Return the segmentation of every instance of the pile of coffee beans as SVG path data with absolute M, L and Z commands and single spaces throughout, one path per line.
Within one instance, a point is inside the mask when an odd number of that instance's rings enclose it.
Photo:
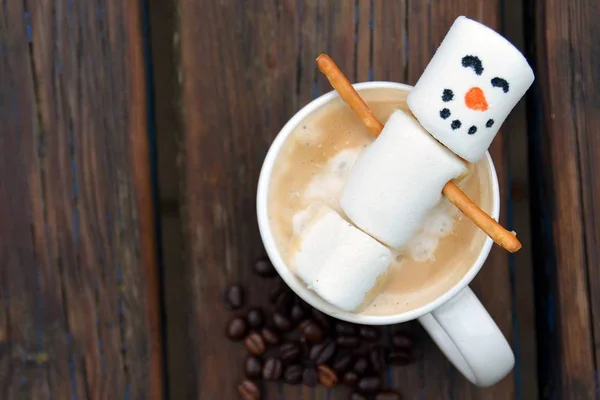
M 246 291 L 241 285 L 232 285 L 225 290 L 223 298 L 227 309 L 237 313 L 227 323 L 225 333 L 230 340 L 243 343 L 248 353 L 244 366 L 245 378 L 237 387 L 241 400 L 257 400 L 262 398 L 259 383 L 279 381 L 291 385 L 302 384 L 312 388 L 319 384 L 331 388 L 342 385 L 352 388 L 351 400 L 398 400 L 402 398 L 401 393 L 383 387 L 383 375 L 389 365 L 402 366 L 413 362 L 412 350 L 414 343 L 407 333 L 396 332 L 390 338 L 381 327 L 355 325 L 331 318 L 310 306 L 293 293 L 280 279 L 268 258 L 264 256 L 254 262 L 253 271 L 261 278 L 278 280 L 276 287 L 269 293 L 268 304 L 246 307 Z

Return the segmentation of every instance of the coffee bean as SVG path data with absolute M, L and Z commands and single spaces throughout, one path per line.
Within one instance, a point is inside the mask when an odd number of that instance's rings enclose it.
M 388 354 L 387 360 L 389 364 L 400 366 L 407 365 L 415 361 L 411 354 L 406 351 L 400 350 L 392 351 Z
M 408 336 L 404 334 L 400 333 L 397 333 L 392 336 L 392 345 L 398 349 L 403 350 L 411 350 L 414 344 L 411 338 Z
M 285 343 L 280 347 L 280 356 L 284 362 L 290 362 L 296 360 L 300 356 L 301 352 L 300 346 L 298 344 L 291 342 Z
M 276 311 L 286 316 L 289 316 L 294 300 L 294 294 L 289 291 L 285 291 L 276 299 L 275 306 Z
M 329 388 L 335 387 L 338 381 L 338 378 L 335 372 L 331 368 L 324 364 L 319 364 L 317 367 L 318 375 L 318 379 L 320 383 Z
M 291 365 L 286 368 L 284 375 L 284 379 L 285 383 L 293 385 L 300 383 L 302 379 L 303 370 L 301 365 Z
M 278 286 L 273 289 L 269 292 L 268 299 L 271 304 L 275 305 L 279 296 L 286 292 L 286 288 L 281 286 Z
M 357 392 L 353 392 L 350 397 L 350 400 L 368 400 L 368 398 L 361 394 Z
M 380 392 L 375 396 L 375 400 L 402 400 L 402 395 L 399 393 L 395 391 L 390 390 L 386 390 L 381 392 Z
M 354 336 L 338 336 L 336 339 L 338 346 L 346 348 L 354 348 L 359 346 L 360 344 L 360 340 L 358 337 Z
M 260 400 L 260 391 L 258 387 L 255 383 L 250 380 L 245 380 L 238 385 L 237 389 L 239 394 L 242 400 Z
M 271 329 L 266 327 L 261 330 L 262 337 L 263 337 L 265 342 L 271 345 L 277 345 L 279 344 L 281 340 L 278 334 Z
M 265 363 L 263 367 L 262 374 L 263 379 L 271 381 L 277 380 L 281 377 L 283 369 L 282 361 L 278 358 L 270 358 L 265 361 Z
M 371 365 L 373 369 L 376 373 L 380 373 L 383 371 L 386 358 L 384 349 L 380 347 L 374 347 L 369 353 L 369 358 Z
M 264 278 L 271 278 L 277 276 L 277 273 L 274 267 L 268 257 L 264 256 L 255 260 L 253 267 L 255 273 L 260 276 Z
M 319 325 L 325 330 L 329 330 L 330 324 L 328 317 L 324 314 L 318 310 L 313 308 L 312 311 L 312 317 L 317 323 Z
M 246 360 L 245 365 L 245 373 L 247 378 L 254 379 L 261 377 L 262 365 L 261 360 L 258 358 L 253 356 L 249 356 Z
M 232 285 L 225 290 L 223 295 L 223 299 L 227 308 L 231 310 L 236 310 L 243 306 L 244 300 L 244 293 L 243 288 L 239 285 Z
M 368 362 L 366 358 L 362 357 L 361 357 L 356 360 L 354 364 L 353 369 L 359 376 L 361 376 L 367 371 L 368 367 Z
M 297 324 L 303 320 L 304 316 L 304 311 L 301 305 L 297 304 L 292 307 L 290 314 L 291 319 L 293 323 Z
M 307 342 L 312 343 L 319 343 L 323 341 L 324 335 L 323 331 L 321 327 L 311 320 L 306 320 L 300 324 L 299 329 L 302 335 Z
M 311 349 L 309 355 L 310 360 L 314 361 L 318 364 L 323 364 L 327 362 L 331 358 L 335 352 L 336 348 L 336 343 L 330 340 L 328 340 L 322 343 L 314 345 Z
M 264 341 L 261 335 L 255 332 L 253 332 L 248 335 L 244 341 L 246 347 L 250 353 L 258 356 L 265 352 L 266 348 Z
M 302 376 L 303 383 L 307 386 L 311 387 L 315 387 L 317 383 L 318 379 L 317 372 L 315 368 L 309 366 L 304 369 Z
M 347 371 L 352 365 L 353 357 L 349 354 L 345 354 L 347 355 L 342 355 L 336 358 L 335 362 L 333 363 L 333 367 L 335 371 L 339 374 L 340 374 Z
M 292 324 L 290 320 L 279 312 L 275 312 L 273 316 L 273 322 L 275 326 L 279 331 L 283 332 L 287 332 L 292 329 Z
M 228 322 L 226 329 L 226 334 L 229 339 L 233 341 L 237 341 L 241 340 L 246 336 L 248 328 L 246 320 L 242 317 L 235 317 Z
M 264 323 L 264 315 L 261 309 L 258 308 L 254 308 L 248 311 L 247 318 L 248 322 L 251 328 L 255 329 L 259 329 L 263 327 Z
M 348 323 L 339 322 L 335 324 L 335 330 L 337 334 L 342 335 L 346 335 L 350 336 L 356 334 L 356 326 Z
M 352 353 L 355 358 L 360 357 L 368 357 L 368 353 L 370 349 L 370 347 L 368 346 L 362 346 L 362 345 L 358 347 L 353 349 L 352 348 Z
M 371 342 L 376 342 L 379 337 L 379 332 L 376 328 L 368 326 L 361 326 L 359 330 L 359 335 L 365 340 Z
M 298 324 L 297 328 L 300 333 L 302 334 L 303 330 L 310 324 L 316 324 L 315 322 L 309 319 L 306 319 L 304 320 Z
M 351 371 L 349 371 L 344 374 L 342 378 L 342 382 L 348 386 L 353 387 L 355 387 L 358 381 L 358 376 L 355 372 Z
M 359 390 L 363 393 L 371 394 L 376 392 L 380 389 L 381 385 L 381 380 L 377 377 L 372 376 L 370 377 L 364 377 L 359 380 L 357 385 Z

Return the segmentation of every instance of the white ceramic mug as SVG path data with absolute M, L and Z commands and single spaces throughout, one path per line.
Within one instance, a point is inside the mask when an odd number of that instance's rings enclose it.
M 323 300 L 290 271 L 284 262 L 274 239 L 268 216 L 268 192 L 274 163 L 287 137 L 312 112 L 338 97 L 337 92 L 332 91 L 312 101 L 295 114 L 281 130 L 272 144 L 264 161 L 259 179 L 257 195 L 257 213 L 260 232 L 266 250 L 280 276 L 295 293 L 312 306 L 325 313 L 339 319 L 358 324 L 377 325 L 388 325 L 418 319 L 446 356 L 464 376 L 477 386 L 486 387 L 494 384 L 506 376 L 514 366 L 514 356 L 507 341 L 493 320 L 468 285 L 483 266 L 493 244 L 489 236 L 482 247 L 476 260 L 465 275 L 454 287 L 424 306 L 402 313 L 384 316 L 365 316 L 342 311 Z M 499 188 L 496 172 L 489 153 L 485 153 L 491 177 L 492 201 L 491 216 L 497 220 L 499 216 Z M 411 86 L 390 82 L 366 82 L 353 85 L 359 91 L 365 89 L 389 88 L 407 91 Z

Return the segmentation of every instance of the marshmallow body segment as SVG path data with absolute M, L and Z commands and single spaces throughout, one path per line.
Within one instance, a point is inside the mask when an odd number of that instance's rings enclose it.
M 409 108 L 424 128 L 428 131 L 440 142 L 464 159 L 474 163 L 481 159 L 508 115 L 534 81 L 534 74 L 523 54 L 501 35 L 486 26 L 465 17 L 459 17 L 451 27 L 423 74 L 409 94 L 407 100 Z
M 379 137 L 363 153 L 356 162 L 343 190 L 340 202 L 343 211 L 356 226 L 381 242 L 393 248 L 401 248 L 411 240 L 423 227 L 425 220 L 433 208 L 439 204 L 442 198 L 442 189 L 447 182 L 466 173 L 467 169 L 463 162 L 450 151 L 435 140 L 420 126 L 417 120 L 400 110 L 396 110 L 387 121 Z
M 338 214 L 330 208 L 323 206 L 313 215 L 312 219 L 297 237 L 296 251 L 293 257 L 293 263 L 297 275 L 313 290 L 325 300 L 342 310 L 350 312 L 355 311 L 363 302 L 367 294 L 375 285 L 379 277 L 386 272 L 392 261 L 392 254 L 390 250 L 368 235 L 351 225 Z

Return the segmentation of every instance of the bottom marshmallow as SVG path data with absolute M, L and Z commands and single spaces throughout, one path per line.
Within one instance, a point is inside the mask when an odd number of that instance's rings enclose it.
M 347 222 L 329 207 L 322 206 L 313 212 L 313 216 L 296 239 L 296 250 L 293 256 L 293 265 L 298 276 L 313 290 L 325 300 L 342 310 L 350 312 L 355 311 L 364 301 L 365 297 L 392 262 L 392 253 L 389 249 Z

